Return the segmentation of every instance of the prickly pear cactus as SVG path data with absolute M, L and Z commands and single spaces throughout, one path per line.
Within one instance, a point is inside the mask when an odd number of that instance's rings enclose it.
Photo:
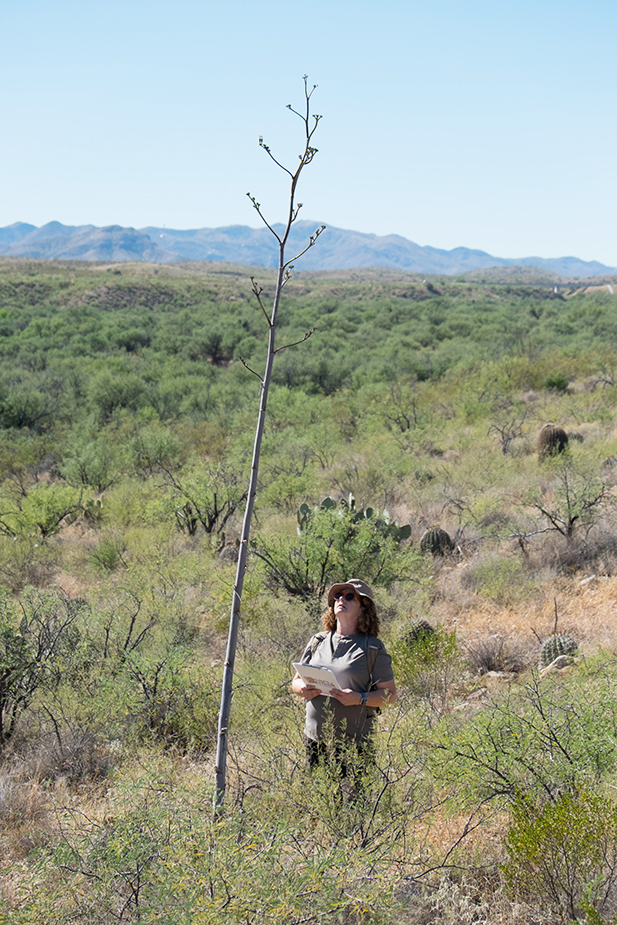
M 540 661 L 541 668 L 547 668 L 558 656 L 565 655 L 572 655 L 576 653 L 578 647 L 575 641 L 570 637 L 564 634 L 554 634 L 544 641 L 542 647 Z
M 449 554 L 453 551 L 454 544 L 449 534 L 438 526 L 433 526 L 428 528 L 421 538 L 420 545 L 421 552 L 425 553 L 429 553 L 434 556 L 443 556 Z
M 552 423 L 547 423 L 541 429 L 538 436 L 537 445 L 538 459 L 542 461 L 550 456 L 555 456 L 564 451 L 568 446 L 569 441 L 568 436 L 564 429 L 560 426 Z
M 411 648 L 419 641 L 435 634 L 435 629 L 427 620 L 421 617 L 412 617 L 405 625 L 402 634 L 402 638 L 407 646 Z

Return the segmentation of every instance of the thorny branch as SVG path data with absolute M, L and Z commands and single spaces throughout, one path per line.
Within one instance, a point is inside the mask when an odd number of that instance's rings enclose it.
M 317 329 L 315 327 L 305 334 L 303 338 L 296 342 L 291 343 L 278 348 L 273 352 L 276 354 L 290 347 L 298 345 L 306 341 Z
M 254 277 L 250 277 L 251 282 L 252 286 L 252 291 L 256 298 L 270 328 L 273 325 L 268 314 L 264 306 L 261 298 L 261 294 L 263 291 L 263 287 L 258 286 L 256 282 Z
M 240 361 L 247 370 L 252 373 L 263 383 L 263 377 L 249 366 L 244 359 L 245 358 L 239 357 Z

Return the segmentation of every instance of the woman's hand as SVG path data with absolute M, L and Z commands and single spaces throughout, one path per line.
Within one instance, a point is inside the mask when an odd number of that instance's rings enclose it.
M 300 676 L 297 673 L 292 682 L 292 691 L 307 701 L 315 698 L 321 694 L 320 689 L 313 685 L 306 684 Z
M 365 705 L 372 708 L 380 708 L 392 702 L 396 699 L 396 689 L 394 680 L 386 682 L 381 682 L 376 685 L 375 690 L 366 692 L 366 700 Z M 348 689 L 340 690 L 334 689 L 330 691 L 330 695 L 346 706 L 357 706 L 362 705 L 362 693 Z
M 337 689 L 333 689 L 328 693 L 345 706 L 358 706 L 361 702 L 361 695 L 359 692 L 348 689 L 341 690 Z

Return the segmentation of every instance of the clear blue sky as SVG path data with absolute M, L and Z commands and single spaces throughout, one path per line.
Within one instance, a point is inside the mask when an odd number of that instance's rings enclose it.
M 323 118 L 315 139 L 319 152 L 300 190 L 304 217 L 357 231 L 399 235 L 441 248 L 475 247 L 503 257 L 572 255 L 617 266 L 617 3 L 613 0 L 457 0 L 312 0 L 308 3 L 276 0 L 52 0 L 5 0 L 0 6 L 0 123 L 0 227 L 14 222 L 144 226 L 187 228 L 260 223 L 245 194 L 253 191 L 273 222 L 284 217 L 286 183 L 257 144 L 259 135 L 293 165 L 301 146 L 301 122 L 284 107 L 302 103 L 302 74 L 318 85 L 313 102 Z

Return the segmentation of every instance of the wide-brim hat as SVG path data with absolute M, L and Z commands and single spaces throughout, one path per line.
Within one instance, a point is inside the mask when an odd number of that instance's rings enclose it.
M 371 589 L 364 581 L 353 578 L 345 582 L 332 585 L 328 592 L 328 606 L 332 607 L 334 603 L 334 594 L 347 590 L 353 591 L 360 596 L 369 598 L 371 601 L 374 597 Z

